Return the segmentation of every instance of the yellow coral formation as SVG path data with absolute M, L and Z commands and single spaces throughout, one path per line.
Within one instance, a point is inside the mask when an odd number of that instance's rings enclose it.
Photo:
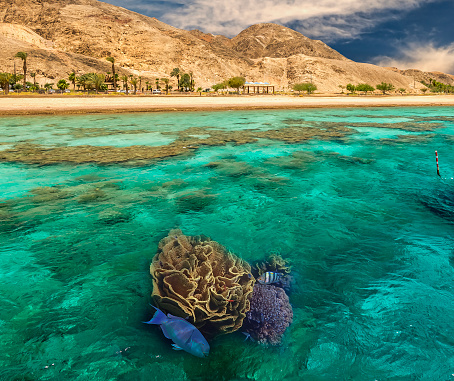
M 256 263 L 254 267 L 254 271 L 255 271 L 260 275 L 268 271 L 271 271 L 285 274 L 286 275 L 291 272 L 291 266 L 288 261 L 284 259 L 279 255 L 272 253 L 268 256 L 267 260 L 260 263 Z
M 249 299 L 255 282 L 250 273 L 251 269 L 248 263 L 228 252 L 219 244 L 203 236 L 192 237 L 183 235 L 180 230 L 171 230 L 169 235 L 160 241 L 158 252 L 153 259 L 150 269 L 153 280 L 153 292 L 152 297 L 159 308 L 176 316 L 185 317 L 203 332 L 211 335 L 234 332 L 242 326 L 243 320 L 250 308 L 250 303 Z

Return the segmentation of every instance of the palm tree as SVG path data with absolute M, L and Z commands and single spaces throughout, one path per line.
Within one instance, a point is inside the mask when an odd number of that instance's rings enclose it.
M 158 78 L 157 77 L 155 82 L 156 86 L 156 89 L 160 89 L 160 79 Z
M 0 71 L 0 85 L 2 88 L 5 95 L 8 95 L 10 82 L 12 75 L 9 73 L 1 73 Z
M 127 75 L 123 75 L 121 78 L 121 79 L 123 82 L 123 87 L 125 88 L 126 94 L 127 96 L 128 94 L 128 77 Z
M 44 86 L 45 89 L 49 92 L 52 88 L 54 84 L 55 83 L 46 83 Z
M 36 88 L 36 73 L 30 73 L 30 75 L 33 79 L 33 87 Z
M 177 78 L 177 82 L 178 90 L 180 89 L 180 85 L 179 87 L 180 81 L 180 76 L 181 72 L 179 68 L 174 68 L 170 74 L 171 77 L 175 77 Z
M 26 82 L 27 64 L 27 59 L 28 53 L 24 52 L 17 52 L 15 56 L 15 57 L 19 58 L 23 60 L 23 70 L 24 74 L 23 83 L 24 91 L 26 91 Z
M 115 61 L 114 57 L 109 56 L 109 57 L 106 58 L 106 60 L 112 63 L 112 70 L 114 91 L 116 91 L 117 87 L 117 78 L 115 72 L 115 67 L 114 65 Z
M 73 90 L 75 91 L 76 81 L 76 75 L 74 71 L 70 73 L 68 79 L 72 82 L 73 86 Z
M 141 92 L 142 90 L 142 78 L 143 77 L 139 76 L 139 88 Z
M 89 79 L 90 85 L 94 86 L 95 90 L 97 95 L 100 89 L 101 90 L 104 84 L 105 80 L 105 76 L 102 74 L 89 73 Z
M 77 84 L 78 87 L 82 86 L 83 87 L 83 91 L 87 90 L 88 93 L 90 83 L 90 79 L 88 75 L 86 74 L 84 74 L 79 77 L 76 78 Z
M 166 95 L 168 95 L 169 87 L 169 79 L 167 78 L 163 78 L 161 79 L 165 84 Z
M 191 72 L 189 73 L 190 77 L 190 91 L 194 91 L 194 86 L 193 73 Z
M 134 88 L 134 93 L 132 94 L 136 95 L 137 89 L 138 79 L 136 78 L 131 78 L 130 81 L 131 84 Z
M 65 79 L 60 79 L 57 84 L 57 88 L 59 88 L 62 93 L 64 91 L 62 90 L 66 90 L 69 86 L 69 82 L 68 84 Z
M 146 83 L 146 91 L 150 90 L 149 89 L 149 81 L 144 82 Z

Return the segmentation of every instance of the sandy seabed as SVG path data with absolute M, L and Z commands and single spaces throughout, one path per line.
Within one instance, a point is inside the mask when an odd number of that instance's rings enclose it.
M 380 107 L 403 106 L 454 106 L 454 95 L 364 96 L 351 97 L 345 96 L 273 96 L 269 95 L 263 96 L 84 96 L 67 96 L 50 95 L 41 97 L 33 96 L 28 97 L 16 96 L 0 96 L 0 115 L 24 115 L 57 114 L 137 112 L 176 111 L 227 110 L 232 109 L 288 109 L 326 107 Z

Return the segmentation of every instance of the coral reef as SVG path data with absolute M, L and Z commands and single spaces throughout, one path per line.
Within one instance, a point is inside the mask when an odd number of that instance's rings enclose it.
M 380 139 L 380 143 L 385 144 L 391 145 L 394 144 L 410 144 L 427 143 L 431 140 L 437 135 L 434 134 L 422 134 L 418 135 L 397 135 L 396 138 L 384 138 Z
M 247 263 L 233 254 L 226 251 L 221 245 L 205 236 L 184 236 L 180 230 L 171 230 L 169 235 L 160 241 L 158 251 L 153 259 L 150 269 L 153 280 L 153 291 L 152 298 L 159 308 L 174 315 L 186 318 L 204 333 L 208 335 L 213 335 L 233 332 L 241 327 L 247 312 L 250 308 L 250 298 L 255 282 L 250 273 L 251 269 Z
M 279 255 L 274 253 L 270 254 L 266 260 L 262 262 L 257 262 L 253 267 L 254 274 L 260 275 L 267 271 L 271 271 L 285 274 L 286 275 L 291 272 L 291 266 L 288 261 L 284 259 Z
M 243 326 L 245 332 L 250 334 L 252 338 L 262 344 L 279 345 L 286 329 L 291 323 L 293 319 L 293 311 L 288 297 L 283 289 L 272 285 L 264 285 L 255 283 L 251 301 L 251 306 Z

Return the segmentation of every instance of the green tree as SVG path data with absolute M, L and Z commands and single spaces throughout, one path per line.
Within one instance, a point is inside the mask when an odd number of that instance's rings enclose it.
M 292 88 L 293 88 L 294 91 L 298 91 L 299 95 L 301 92 L 302 91 L 304 91 L 304 87 L 303 85 L 305 84 L 301 83 L 298 83 L 294 84 Z
M 221 83 L 216 84 L 212 86 L 211 86 L 215 91 L 216 92 L 217 92 L 222 89 L 225 89 L 227 86 L 225 82 L 221 82 Z
M 244 85 L 246 81 L 244 77 L 240 77 L 236 76 L 238 77 L 233 77 L 228 80 L 228 86 L 232 88 L 236 88 L 237 90 L 238 95 L 240 87 L 244 86 Z
M 44 86 L 45 90 L 46 89 L 49 93 L 50 91 L 53 87 L 54 83 L 46 83 Z
M 36 73 L 34 72 L 32 73 L 30 73 L 30 75 L 33 79 L 33 87 L 36 88 Z
M 73 89 L 75 92 L 76 80 L 76 75 L 74 71 L 70 73 L 68 77 L 69 81 L 73 84 Z
M 195 81 L 193 79 L 193 73 L 191 72 L 189 73 L 190 77 L 190 90 L 193 91 L 194 91 L 195 83 Z
M 111 62 L 112 66 L 112 71 L 113 83 L 114 91 L 118 90 L 117 89 L 117 77 L 115 71 L 115 58 L 110 56 L 105 59 L 110 62 Z
M 69 87 L 69 83 L 64 79 L 60 79 L 57 84 L 57 88 L 61 90 L 61 91 L 65 90 Z
M 12 75 L 12 74 L 4 72 L 5 73 L 0 72 L 0 85 L 2 88 L 5 95 L 8 95 L 9 91 L 10 82 Z
M 375 90 L 376 89 L 372 86 L 368 84 L 362 83 L 364 84 L 361 84 L 357 85 L 355 89 L 358 91 L 363 92 L 367 95 L 367 92 L 371 92 Z
M 429 89 L 426 87 L 424 88 L 422 88 L 421 91 L 425 94 Z
M 78 91 L 81 86 L 83 89 L 83 91 L 87 90 L 89 85 L 89 79 L 86 74 L 84 74 L 76 78 L 77 85 L 78 87 Z
M 174 68 L 170 74 L 171 77 L 176 77 L 177 79 L 178 90 L 180 90 L 180 78 L 181 72 L 179 68 Z
M 24 52 L 17 52 L 15 56 L 15 57 L 20 58 L 23 62 L 23 82 L 24 90 L 26 90 L 26 83 L 27 65 L 27 59 L 28 53 Z
M 399 88 L 397 91 L 401 93 L 401 95 L 404 95 L 402 94 L 406 92 L 406 89 L 404 88 Z
M 105 78 L 104 74 L 99 74 L 92 73 L 88 74 L 88 86 L 94 88 L 97 94 L 105 89 L 104 84 L 105 86 Z
M 156 89 L 160 89 L 161 88 L 160 83 L 160 79 L 158 78 L 155 79 Z
M 380 84 L 376 85 L 376 88 L 381 91 L 384 93 L 382 94 L 386 94 L 387 91 L 391 91 L 394 90 L 395 87 L 390 83 L 381 82 Z
M 184 91 L 188 91 L 190 89 L 191 85 L 191 79 L 189 74 L 185 73 L 181 75 L 179 85 L 180 88 L 186 90 Z
M 356 86 L 350 83 L 346 85 L 347 92 L 348 90 L 351 93 L 355 93 L 356 89 Z
M 126 95 L 128 95 L 128 79 L 129 79 L 127 75 L 123 75 L 122 77 L 121 75 L 121 79 L 123 83 L 123 87 L 125 90 Z
M 169 80 L 170 82 L 169 78 L 162 78 L 161 80 L 165 85 L 166 96 L 167 94 L 168 96 L 169 88 Z
M 293 87 L 294 90 L 299 92 L 304 91 L 305 91 L 309 94 L 310 94 L 316 90 L 317 90 L 317 86 L 309 82 L 305 82 L 307 83 L 302 83 L 294 84 Z
M 135 96 L 137 92 L 138 80 L 137 78 L 131 78 L 130 81 L 131 84 L 134 89 L 133 95 L 134 94 Z

